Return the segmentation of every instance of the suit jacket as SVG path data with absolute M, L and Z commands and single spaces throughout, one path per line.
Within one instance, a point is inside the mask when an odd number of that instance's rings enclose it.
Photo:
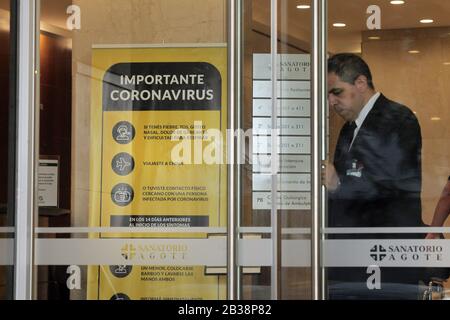
M 411 110 L 380 95 L 362 125 L 349 150 L 344 150 L 342 135 L 342 130 L 336 146 L 334 164 L 341 183 L 337 190 L 329 194 L 329 227 L 404 227 L 423 226 L 421 215 L 421 131 L 417 119 Z
M 346 150 L 342 129 L 338 140 L 335 153 L 334 164 L 341 183 L 337 190 L 329 194 L 328 226 L 333 227 L 415 227 L 424 225 L 421 218 L 421 130 L 416 117 L 409 109 L 380 95 L 364 121 L 350 149 Z M 387 283 L 417 283 L 422 276 L 420 268 L 382 268 L 382 282 Z M 329 281 L 350 282 L 361 282 L 364 288 L 367 279 L 366 268 L 328 268 Z M 351 235 L 335 235 L 328 238 L 340 239 L 367 239 L 424 238 L 423 234 L 353 234 Z M 367 297 L 375 293 L 366 289 L 362 296 Z

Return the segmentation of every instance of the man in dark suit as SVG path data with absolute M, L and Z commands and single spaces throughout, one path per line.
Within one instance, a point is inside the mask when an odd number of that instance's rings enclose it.
M 330 107 L 346 121 L 340 133 L 336 147 L 333 164 L 327 166 L 327 185 L 329 192 L 329 204 L 328 227 L 412 227 L 423 226 L 421 215 L 421 130 L 417 119 L 412 111 L 405 106 L 390 100 L 380 93 L 376 92 L 369 67 L 359 56 L 352 54 L 337 54 L 328 59 L 328 97 Z M 329 268 L 329 283 L 345 284 L 349 288 L 357 283 L 361 286 L 357 293 L 353 292 L 351 297 L 369 298 L 373 297 L 388 298 L 397 298 L 408 297 L 405 291 L 397 297 L 383 295 L 383 290 L 370 290 L 365 286 L 368 276 L 364 268 Z M 382 284 L 411 284 L 414 292 L 409 297 L 417 297 L 415 291 L 418 278 L 417 269 L 381 268 Z M 422 235 L 388 234 L 336 235 L 329 238 L 358 239 L 369 239 L 420 238 Z M 337 298 L 345 298 L 345 292 L 338 290 Z M 330 288 L 330 297 L 333 298 L 333 287 Z

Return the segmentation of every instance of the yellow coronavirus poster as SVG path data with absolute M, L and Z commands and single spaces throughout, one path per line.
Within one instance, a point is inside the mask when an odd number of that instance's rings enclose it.
M 158 228 L 225 227 L 227 219 L 227 174 L 224 156 L 227 121 L 227 51 L 224 46 L 210 47 L 192 46 L 174 47 L 122 48 L 102 47 L 93 49 L 91 98 L 90 199 L 90 227 Z M 130 263 L 122 265 L 90 266 L 88 272 L 88 299 L 224 299 L 226 294 L 226 276 L 206 274 L 204 266 L 180 265 L 180 260 L 189 253 L 183 244 L 173 244 L 171 240 L 179 238 L 207 238 L 208 234 L 192 233 L 144 233 L 125 234 L 101 233 L 98 238 L 113 238 L 160 239 L 159 245 L 142 247 L 131 242 L 123 247 L 121 253 L 128 261 L 136 255 L 144 255 L 148 258 L 142 264 Z M 153 256 L 166 260 L 168 264 L 151 265 Z

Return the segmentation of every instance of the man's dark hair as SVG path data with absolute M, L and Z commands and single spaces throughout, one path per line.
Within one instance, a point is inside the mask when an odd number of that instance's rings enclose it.
M 334 73 L 343 81 L 351 84 L 355 84 L 356 79 L 361 75 L 366 76 L 368 85 L 371 89 L 375 89 L 372 80 L 372 75 L 369 67 L 365 61 L 356 54 L 348 53 L 341 53 L 332 56 L 328 60 L 328 73 Z

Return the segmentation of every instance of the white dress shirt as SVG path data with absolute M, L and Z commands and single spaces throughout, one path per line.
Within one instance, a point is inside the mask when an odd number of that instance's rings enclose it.
M 356 126 L 351 144 L 350 145 L 350 150 L 351 148 L 353 143 L 364 121 L 369 113 L 372 109 L 378 98 L 379 98 L 381 94 L 382 93 L 378 92 L 372 96 L 360 112 L 356 120 L 355 121 Z

